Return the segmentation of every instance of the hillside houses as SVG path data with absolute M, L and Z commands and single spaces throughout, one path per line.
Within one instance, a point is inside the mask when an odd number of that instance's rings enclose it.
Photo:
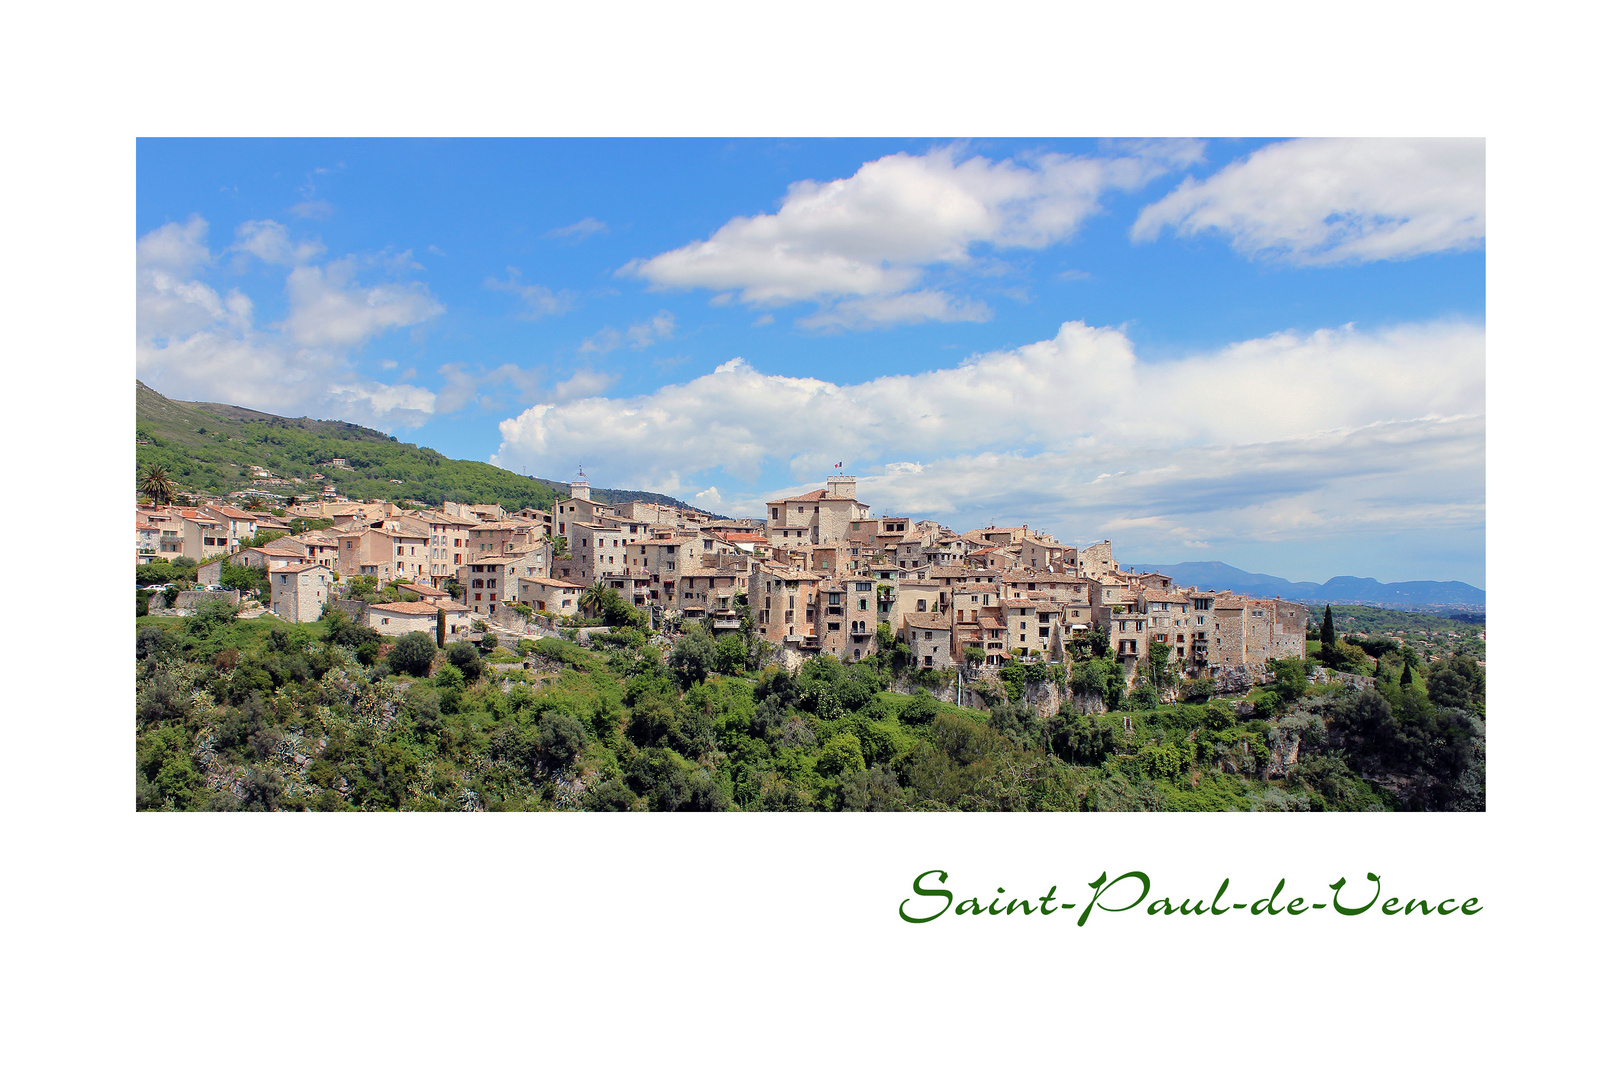
M 1288 601 L 1188 590 L 1165 576 L 1119 567 L 1109 541 L 1073 546 L 1030 526 L 988 526 L 960 533 L 937 521 L 872 515 L 852 476 L 830 475 L 823 487 L 766 503 L 761 521 L 718 520 L 694 511 L 647 502 L 601 503 L 582 474 L 552 506 L 508 510 L 498 505 L 445 503 L 439 510 L 405 510 L 389 502 L 312 504 L 309 511 L 333 522 L 326 528 L 243 548 L 242 543 L 275 519 L 223 505 L 137 510 L 137 559 L 222 556 L 286 579 L 271 608 L 302 620 L 324 587 L 339 595 L 350 577 L 374 577 L 410 599 L 371 606 L 366 619 L 389 632 L 434 619 L 443 610 L 463 624 L 475 619 L 504 625 L 579 615 L 589 589 L 599 583 L 664 626 L 684 620 L 709 620 L 718 632 L 743 625 L 737 612 L 746 607 L 754 631 L 789 657 L 828 655 L 857 661 L 876 650 L 881 628 L 908 648 L 912 664 L 924 668 L 1058 662 L 1081 634 L 1107 633 L 1108 648 L 1131 676 L 1160 644 L 1173 665 L 1192 674 L 1304 654 L 1306 609 Z

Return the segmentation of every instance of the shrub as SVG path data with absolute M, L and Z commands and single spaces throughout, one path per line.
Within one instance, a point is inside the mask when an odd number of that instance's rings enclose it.
M 478 649 L 466 642 L 456 642 L 447 650 L 446 659 L 461 675 L 466 682 L 476 681 L 482 673 L 483 665 Z
M 899 711 L 899 719 L 905 724 L 918 726 L 931 724 L 939 713 L 939 703 L 929 695 L 919 693 L 911 696 Z
M 389 670 L 396 674 L 408 674 L 415 677 L 426 676 L 437 653 L 437 648 L 431 636 L 421 631 L 413 631 L 401 637 L 386 656 Z

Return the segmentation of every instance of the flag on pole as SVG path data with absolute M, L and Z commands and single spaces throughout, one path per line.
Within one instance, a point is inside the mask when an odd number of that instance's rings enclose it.
M 835 468 L 840 469 L 843 467 L 842 461 L 835 464 Z

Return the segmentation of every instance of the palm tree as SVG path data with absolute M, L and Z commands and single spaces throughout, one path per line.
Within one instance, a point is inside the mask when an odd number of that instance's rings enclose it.
M 581 598 L 581 607 L 596 613 L 600 613 L 605 610 L 611 591 L 604 581 L 598 580 L 585 591 Z
M 168 475 L 165 466 L 155 464 L 150 467 L 140 481 L 142 493 L 150 498 L 154 509 L 173 502 L 176 492 L 176 486 Z

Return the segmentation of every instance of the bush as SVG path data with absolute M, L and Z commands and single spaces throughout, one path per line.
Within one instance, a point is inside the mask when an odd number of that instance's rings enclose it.
M 683 689 L 702 682 L 709 672 L 716 669 L 719 658 L 716 643 L 707 633 L 699 631 L 685 635 L 672 649 L 669 661 L 670 669 Z
M 931 696 L 924 694 L 916 694 L 911 696 L 899 711 L 899 719 L 905 724 L 918 726 L 931 724 L 939 714 L 939 703 Z
M 493 633 L 484 633 L 481 638 L 478 646 L 481 652 L 487 654 L 493 652 L 499 645 L 499 640 L 497 635 Z
M 477 680 L 482 673 L 483 663 L 477 648 L 466 642 L 456 642 L 447 650 L 446 659 L 461 675 L 465 682 L 469 683 Z
M 429 635 L 420 631 L 414 631 L 401 637 L 387 654 L 387 663 L 389 670 L 396 674 L 408 674 L 414 677 L 426 676 L 437 653 L 437 646 Z

